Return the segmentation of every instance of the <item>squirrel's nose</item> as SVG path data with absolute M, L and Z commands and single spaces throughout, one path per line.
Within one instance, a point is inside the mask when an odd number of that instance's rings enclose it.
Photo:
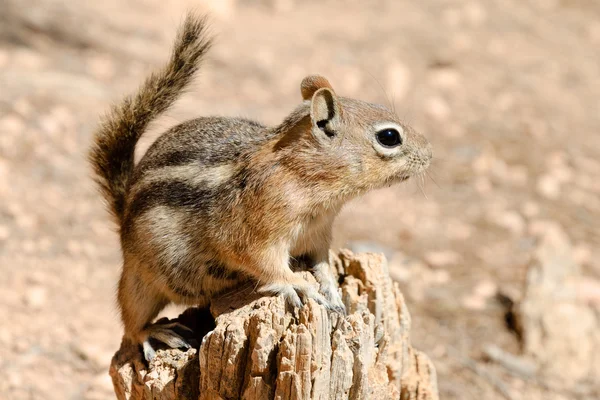
M 415 136 L 415 142 L 416 152 L 418 156 L 422 161 L 424 165 L 428 166 L 432 158 L 432 146 L 430 142 L 422 135 L 417 133 Z

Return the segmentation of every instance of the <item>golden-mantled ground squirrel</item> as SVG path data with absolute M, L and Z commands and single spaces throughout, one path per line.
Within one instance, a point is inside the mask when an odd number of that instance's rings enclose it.
M 337 96 L 328 81 L 320 76 L 309 76 L 301 82 L 302 103 L 278 126 L 267 127 L 256 122 L 238 118 L 202 117 L 177 125 L 162 135 L 149 149 L 138 164 L 134 166 L 134 150 L 138 140 L 152 120 L 171 106 L 191 81 L 211 43 L 207 36 L 205 19 L 189 14 L 181 27 L 169 62 L 163 69 L 151 75 L 136 94 L 112 109 L 97 131 L 90 157 L 101 188 L 119 225 L 124 262 L 118 289 L 118 298 L 127 339 L 142 344 L 147 360 L 155 355 L 150 338 L 174 347 L 189 347 L 188 342 L 171 326 L 151 322 L 168 303 L 206 305 L 215 295 L 231 289 L 242 280 L 253 279 L 259 292 L 283 295 L 289 305 L 300 307 L 308 298 L 331 309 L 343 310 L 344 306 L 328 262 L 332 223 L 344 203 L 370 190 L 402 181 L 428 167 L 432 154 L 429 142 L 385 107 Z M 290 268 L 290 258 L 310 259 L 310 269 L 320 285 L 320 292 Z

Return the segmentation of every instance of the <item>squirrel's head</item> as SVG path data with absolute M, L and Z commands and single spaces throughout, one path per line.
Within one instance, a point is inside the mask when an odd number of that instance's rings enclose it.
M 301 84 L 301 91 L 304 103 L 297 112 L 303 116 L 287 129 L 296 133 L 291 136 L 304 138 L 302 146 L 295 151 L 302 153 L 304 158 L 309 157 L 318 158 L 310 169 L 323 167 L 324 171 L 306 171 L 308 175 L 326 178 L 331 172 L 332 184 L 336 177 L 360 191 L 367 189 L 386 186 L 406 179 L 415 174 L 421 173 L 429 166 L 432 155 L 431 145 L 426 138 L 399 120 L 398 116 L 386 107 L 352 99 L 337 96 L 327 79 L 317 75 L 304 78 Z

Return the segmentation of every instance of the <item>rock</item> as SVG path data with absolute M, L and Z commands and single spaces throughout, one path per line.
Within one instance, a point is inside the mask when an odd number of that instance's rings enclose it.
M 5 225 L 0 225 L 0 241 L 3 241 L 9 238 L 10 234 L 10 232 L 9 228 Z
M 391 260 L 394 256 L 395 250 L 389 247 L 380 244 L 376 242 L 362 241 L 355 241 L 348 244 L 348 248 L 355 253 L 376 253 L 383 254 L 386 258 Z
M 478 283 L 473 289 L 472 293 L 462 298 L 461 302 L 463 306 L 469 309 L 474 310 L 482 310 L 486 308 L 487 301 L 493 296 L 498 293 L 498 286 L 493 281 L 489 280 L 483 280 Z
M 545 221 L 538 221 L 531 224 L 531 231 L 538 239 L 538 244 L 530 263 L 524 296 L 517 308 L 517 316 L 523 342 L 523 347 L 525 355 L 533 358 L 540 366 L 540 372 L 546 379 L 568 387 L 572 387 L 581 381 L 600 381 L 600 317 L 588 300 L 594 297 L 596 290 L 590 280 L 582 275 L 580 266 L 576 261 L 573 248 L 569 238 L 559 225 Z M 590 295 L 582 300 L 581 295 L 587 291 Z
M 25 303 L 30 309 L 34 310 L 38 310 L 42 308 L 46 304 L 47 298 L 47 291 L 45 287 L 39 286 L 33 286 L 35 287 L 28 288 L 25 294 L 25 298 L 24 299 Z
M 389 277 L 385 257 L 375 254 L 356 255 L 347 250 L 330 259 L 343 281 L 341 288 L 348 316 L 333 313 L 311 301 L 295 313 L 287 311 L 282 297 L 259 297 L 253 293 L 253 285 L 240 287 L 236 292 L 213 303 L 209 315 L 204 310 L 189 309 L 177 319 L 194 330 L 201 345 L 199 349 L 181 350 L 158 350 L 156 358 L 146 368 L 138 347 L 124 342 L 112 361 L 110 372 L 118 399 L 340 399 L 411 399 L 438 400 L 436 370 L 426 355 L 412 348 L 409 338 L 410 316 L 398 287 Z M 198 325 L 214 320 L 214 327 L 190 326 L 193 321 Z
M 459 263 L 461 260 L 461 256 L 457 253 L 453 251 L 449 250 L 441 250 L 439 251 L 433 251 L 426 253 L 424 257 L 427 263 L 434 267 L 440 268 L 447 267 L 451 265 Z
M 591 262 L 593 258 L 591 248 L 585 244 L 581 243 L 574 247 L 573 252 L 573 256 L 576 262 L 581 265 L 586 264 Z
M 0 128 L 6 133 L 16 133 L 21 134 L 25 129 L 25 125 L 24 121 L 20 118 L 14 115 L 10 115 L 3 116 L 0 120 Z
M 525 228 L 525 221 L 522 216 L 518 213 L 514 211 L 506 210 L 502 210 L 504 211 L 494 212 L 489 216 L 490 220 L 497 224 L 499 226 L 508 230 L 515 235 L 520 235 L 524 232 Z
M 523 377 L 530 378 L 534 377 L 537 372 L 538 367 L 535 362 L 527 358 L 519 357 L 509 353 L 494 345 L 487 345 L 483 351 L 487 358 L 500 364 L 510 371 Z
M 498 285 L 494 282 L 490 280 L 482 280 L 476 285 L 474 289 L 474 293 L 479 296 L 485 298 L 490 298 L 498 293 Z
M 467 22 L 474 26 L 479 26 L 485 23 L 487 19 L 487 13 L 485 9 L 481 3 L 472 1 L 465 5 L 464 10 L 464 14 L 466 18 L 465 18 Z
M 578 300 L 583 303 L 600 308 L 600 280 L 589 278 L 582 278 L 577 284 L 577 290 L 576 288 L 577 296 Z
M 480 311 L 484 309 L 485 309 L 486 301 L 482 298 L 471 294 L 471 295 L 464 296 L 461 300 L 461 302 L 462 306 L 468 309 L 473 310 Z
M 559 197 L 561 189 L 560 186 L 560 182 L 553 176 L 549 174 L 541 176 L 538 180 L 536 188 L 539 193 L 546 197 L 550 199 L 556 199 Z

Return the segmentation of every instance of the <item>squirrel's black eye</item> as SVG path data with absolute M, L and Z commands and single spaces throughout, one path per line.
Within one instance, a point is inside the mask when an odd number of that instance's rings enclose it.
M 402 144 L 402 139 L 399 133 L 396 129 L 388 128 L 377 132 L 376 136 L 378 141 L 382 146 L 387 147 L 395 147 Z

